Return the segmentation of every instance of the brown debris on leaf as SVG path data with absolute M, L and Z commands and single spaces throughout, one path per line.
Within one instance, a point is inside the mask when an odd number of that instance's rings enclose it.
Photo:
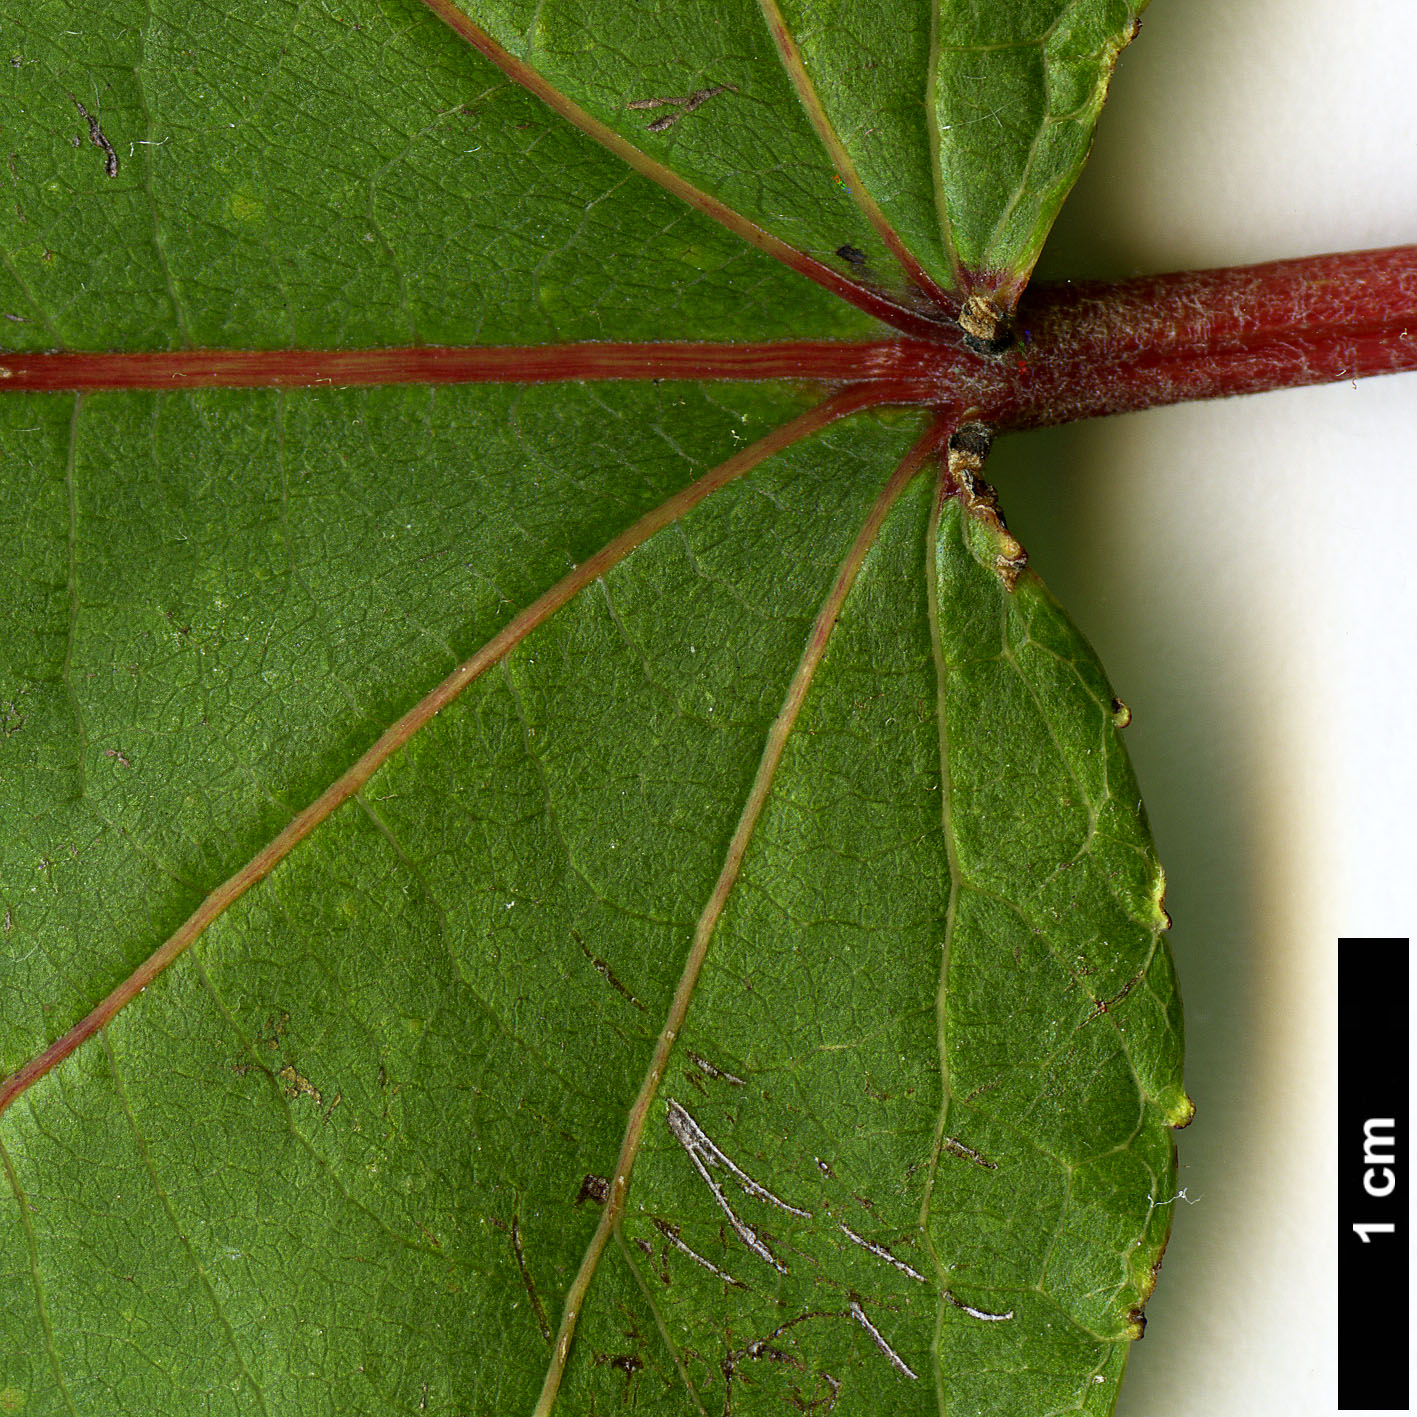
M 997 505 L 997 492 L 981 475 L 992 441 L 992 434 L 984 424 L 972 423 L 963 425 L 950 436 L 948 451 L 948 472 L 964 509 L 993 533 L 997 548 L 994 568 L 1006 589 L 1012 591 L 1027 562 L 1027 552 L 1009 532 Z
M 609 1181 L 606 1177 L 591 1173 L 584 1176 L 574 1204 L 579 1206 L 590 1200 L 597 1205 L 602 1205 L 609 1195 Z
M 1011 347 L 1014 341 L 1013 323 L 1009 315 L 997 305 L 990 295 L 977 292 L 967 298 L 957 318 L 967 346 L 976 353 L 985 356 L 999 356 Z
M 709 100 L 726 92 L 737 92 L 736 86 L 731 84 L 719 84 L 701 88 L 683 96 L 654 97 L 630 101 L 624 106 L 631 110 L 642 110 L 668 106 L 676 107 L 677 111 L 657 118 L 647 126 L 647 131 L 654 133 L 663 132 Z

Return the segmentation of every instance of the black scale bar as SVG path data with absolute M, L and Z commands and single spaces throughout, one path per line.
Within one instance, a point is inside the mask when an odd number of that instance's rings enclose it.
M 1338 1290 L 1339 1359 L 1338 1406 L 1341 1411 L 1405 1411 L 1409 1408 L 1408 1265 L 1408 1169 L 1409 1165 L 1408 1010 L 1409 941 L 1405 939 L 1341 939 L 1338 943 L 1339 1068 L 1337 1154 L 1339 1235 Z

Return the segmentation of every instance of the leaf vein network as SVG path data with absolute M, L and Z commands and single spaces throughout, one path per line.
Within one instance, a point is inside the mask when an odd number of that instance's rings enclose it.
M 239 1043 L 264 1075 L 273 1096 L 278 1097 L 283 1108 L 287 1134 L 303 1150 L 340 1198 L 398 1246 L 411 1252 L 442 1258 L 440 1252 L 401 1233 L 351 1190 L 327 1157 L 318 1150 L 299 1126 L 291 1104 L 262 1060 L 255 1041 L 246 1036 L 235 1015 L 197 954 L 194 966 L 201 983 Z
M 20 1223 L 25 1239 L 31 1282 L 35 1293 L 36 1305 L 43 1333 L 46 1358 L 69 1417 L 79 1417 L 58 1354 L 45 1286 L 41 1272 L 38 1245 L 30 1212 L 30 1204 L 21 1186 L 12 1159 L 4 1143 L 0 1139 L 0 1163 L 4 1169 L 7 1181 L 19 1212 Z
M 124 1116 L 128 1123 L 139 1157 L 149 1177 L 161 1209 L 171 1225 L 181 1250 L 190 1264 L 218 1322 L 223 1335 L 264 1417 L 270 1417 L 262 1388 L 253 1375 L 229 1319 L 193 1246 L 173 1206 L 171 1198 L 162 1182 L 149 1146 L 133 1108 L 109 1034 L 105 1031 L 102 1036 L 102 1043 Z

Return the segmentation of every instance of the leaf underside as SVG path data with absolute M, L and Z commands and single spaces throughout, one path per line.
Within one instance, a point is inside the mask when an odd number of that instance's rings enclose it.
M 637 1146 L 627 1205 L 591 1275 L 556 1411 L 1107 1414 L 1170 1226 L 1175 1126 L 1189 1116 L 1159 868 L 1097 660 L 1031 572 L 1005 585 L 998 536 L 927 469 L 894 500 L 864 558 L 852 545 L 928 418 L 910 411 L 849 416 L 775 453 L 644 542 L 484 673 L 94 1039 L 18 1098 L 0 1120 L 0 1412 L 531 1412 L 656 1043 L 681 987 L 689 939 L 716 898 L 711 944 Z M 632 522 L 822 399 L 819 388 L 630 383 L 0 398 L 0 526 L 10 565 L 0 667 L 0 1076 L 60 1036 L 436 682 Z M 877 336 L 882 326 L 594 142 L 413 3 L 78 6 L 38 3 L 1 16 L 0 125 L 12 183 L 0 197 L 0 311 L 9 348 L 138 349 Z M 928 7 L 485 5 L 474 17 L 493 42 L 626 142 L 793 249 L 903 306 L 1020 286 L 1073 175 L 1136 7 L 1098 3 Z M 855 574 L 813 673 L 799 672 L 844 566 Z M 764 788 L 737 879 L 717 890 L 757 784 Z M 797 717 L 769 773 L 763 755 L 786 704 Z

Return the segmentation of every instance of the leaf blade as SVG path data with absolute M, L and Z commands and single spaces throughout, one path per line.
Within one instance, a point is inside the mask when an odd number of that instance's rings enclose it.
M 6 325 L 6 344 L 14 348 L 157 349 L 194 345 L 267 348 L 410 344 L 505 344 L 590 339 L 754 338 L 876 333 L 879 325 L 657 188 L 518 87 L 426 10 L 358 1 L 346 15 L 299 16 L 295 5 L 243 15 L 128 5 L 109 12 L 103 32 L 73 26 L 62 2 L 9 17 L 23 61 L 0 76 L 14 131 L 16 201 L 0 209 L 3 308 L 24 318 Z M 123 159 L 117 178 L 105 177 L 101 152 L 64 141 L 67 130 L 87 131 L 67 95 L 76 74 L 92 76 L 88 108 L 101 112 Z
M 1052 222 L 1083 166 L 1118 53 L 1135 36 L 1146 0 L 1091 0 L 1081 5 L 1049 0 L 983 11 L 962 0 L 941 0 L 936 45 L 937 70 L 932 95 L 939 146 L 942 218 L 971 290 L 988 295 L 1001 310 L 1012 311 L 1033 268 Z
M 330 870 L 335 869 L 335 881 L 349 874 L 338 863 L 390 859 L 388 841 L 371 821 L 364 826 L 350 821 L 348 809 L 287 860 L 267 884 L 248 895 L 215 926 L 193 957 L 193 969 L 169 976 L 143 998 L 142 1017 L 123 1015 L 109 1028 L 123 1068 L 140 1070 L 140 1080 L 128 1087 L 148 1098 L 169 1119 L 181 1114 L 197 1077 L 209 1120 L 194 1128 L 202 1143 L 194 1151 L 183 1128 L 164 1128 L 161 1171 L 173 1166 L 187 1179 L 183 1188 L 200 1208 L 202 1191 L 210 1183 L 200 1179 L 207 1158 L 220 1152 L 224 1135 L 229 1142 L 251 1133 L 252 1163 L 256 1156 L 288 1159 L 283 1165 L 323 1178 L 312 1196 L 334 1187 L 340 1214 L 358 1213 L 354 1254 L 389 1254 L 389 1246 L 412 1247 L 421 1256 L 414 1273 L 403 1273 L 403 1279 L 415 1287 L 416 1304 L 425 1317 L 436 1296 L 446 1293 L 446 1285 L 465 1288 L 466 1280 L 450 1280 L 448 1264 L 455 1276 L 461 1265 L 455 1261 L 440 1261 L 437 1248 L 421 1237 L 420 1223 L 447 1246 L 468 1221 L 456 1217 L 462 1204 L 436 1186 L 434 1195 L 442 1195 L 431 1212 L 413 1212 L 390 1196 L 376 1177 L 395 1162 L 379 1161 L 378 1138 L 389 1126 L 379 1118 L 387 1105 L 396 1118 L 403 1117 L 396 1130 L 403 1143 L 398 1164 L 406 1173 L 428 1175 L 427 1168 L 417 1160 L 426 1147 L 430 1157 L 445 1152 L 449 1143 L 432 1140 L 444 1134 L 445 1125 L 438 1122 L 440 1099 L 457 1098 L 469 1048 L 474 1055 L 487 1051 L 490 1059 L 502 1046 L 495 1020 L 468 985 L 439 965 L 429 977 L 438 989 L 459 1000 L 464 1021 L 456 1031 L 440 1014 L 429 1015 L 417 988 L 393 987 L 407 973 L 407 966 L 397 966 L 387 986 L 375 986 L 380 975 L 399 955 L 385 952 L 395 948 L 389 936 L 390 921 L 399 918 L 395 902 L 403 899 L 398 883 L 407 877 L 407 868 L 392 865 L 395 892 L 385 908 L 362 904 L 371 889 L 375 897 L 387 899 L 387 886 L 378 882 L 382 867 L 372 881 L 357 867 L 343 890 L 327 897 Z M 671 825 L 683 809 L 674 807 L 674 796 L 654 788 L 652 800 L 661 804 L 649 822 L 640 806 L 627 811 L 622 806 L 607 814 L 617 800 L 617 793 L 596 799 L 588 837 L 583 833 L 576 871 L 568 880 L 568 886 L 583 875 L 596 884 L 588 899 L 594 905 L 594 920 L 576 925 L 602 958 L 606 958 L 638 996 L 652 1006 L 663 1009 L 667 996 L 657 995 L 625 959 L 638 958 L 644 947 L 644 932 L 651 929 L 667 946 L 677 932 L 676 922 L 695 907 L 698 892 L 678 883 L 690 858 L 707 865 L 713 854 L 704 840 L 694 847 L 689 858 L 679 863 L 669 896 L 655 904 L 653 897 L 641 900 L 637 892 L 636 876 L 619 874 L 618 861 L 638 842 L 637 850 L 651 852 L 647 860 L 656 859 L 656 841 L 668 829 L 687 848 L 699 839 L 699 832 Z M 17 1107 L 6 1114 L 7 1137 L 18 1132 L 23 1141 L 19 1163 L 23 1171 L 37 1167 L 49 1178 L 26 1193 L 54 1196 L 54 1166 L 63 1169 L 67 1148 L 85 1132 L 93 1133 L 83 1145 L 88 1153 L 106 1158 L 121 1177 L 127 1164 L 119 1161 L 129 1144 L 123 1141 L 122 1111 L 115 1109 L 113 1120 L 119 1130 L 110 1142 L 100 1140 L 107 1131 L 99 1098 L 113 1086 L 98 1056 L 85 1049 L 62 1071 L 29 1092 Z M 524 812 L 518 804 L 534 804 L 548 790 L 524 746 L 528 725 L 520 721 L 528 717 L 533 742 L 542 742 L 543 718 L 552 706 L 543 688 L 528 700 L 526 691 L 537 682 L 534 670 L 531 682 L 518 688 L 524 704 L 518 712 L 507 687 L 501 687 L 481 709 L 468 706 L 469 723 L 482 722 L 511 755 L 500 775 L 504 787 L 475 778 L 465 788 L 472 793 L 469 804 L 481 801 L 484 805 L 474 810 L 474 821 L 501 802 L 517 821 Z M 458 899 L 461 867 L 447 880 L 439 863 L 447 855 L 436 843 L 440 833 L 435 823 L 419 824 L 418 799 L 424 794 L 399 788 L 409 770 L 432 774 L 434 782 L 446 782 L 439 764 L 448 750 L 411 746 L 404 769 L 390 777 L 390 765 L 369 792 L 408 860 L 435 863 L 423 866 L 423 876 L 447 899 Z M 608 1122 L 598 1107 L 590 1109 L 582 1088 L 563 1069 L 546 1068 L 538 1053 L 526 1054 L 515 1049 L 502 1069 L 520 1101 L 511 1110 L 540 1128 L 554 1115 L 568 1132 L 580 1132 L 598 1115 L 589 1132 L 611 1144 L 606 1149 L 612 1157 L 618 1120 Z M 599 1000 L 602 991 L 608 996 L 612 1017 L 600 1026 L 622 1056 L 622 1065 L 613 1071 L 606 1066 L 611 1057 L 605 1046 L 598 1046 L 594 1054 L 601 1072 L 600 1087 L 612 1087 L 615 1071 L 634 1077 L 633 1055 L 615 1038 L 622 1019 L 628 1017 L 633 1039 L 640 1028 L 638 1011 L 612 992 L 573 943 L 558 931 L 556 953 L 566 957 L 573 979 L 581 983 L 555 1014 L 568 1031 L 586 1000 Z M 506 903 L 535 901 L 540 873 L 550 883 L 558 878 L 553 849 L 552 863 L 517 885 L 521 872 L 513 863 L 539 840 L 545 850 L 554 840 L 552 821 L 536 811 L 522 832 L 528 844 L 506 859 L 512 875 L 507 895 L 492 899 L 480 891 L 472 904 L 477 921 L 472 938 L 486 930 L 488 943 L 500 955 L 509 928 L 516 934 L 515 917 L 506 912 Z M 740 540 L 746 529 L 725 507 L 706 524 L 706 538 L 695 557 L 704 569 L 698 573 L 671 545 L 654 553 L 660 559 L 669 554 L 669 564 L 681 563 L 690 576 L 689 584 L 711 592 L 717 581 L 712 569 L 717 563 L 721 571 L 758 562 L 754 576 L 761 582 L 764 575 L 776 581 L 775 599 L 780 604 L 786 588 L 772 558 L 746 556 L 724 540 L 716 527 L 735 526 Z M 263 1228 L 293 1204 L 296 1216 L 306 1209 L 298 1193 L 266 1195 L 254 1191 L 248 1201 L 257 1208 L 246 1219 L 213 1217 L 214 1223 L 198 1223 L 200 1210 L 184 1219 L 184 1231 L 199 1230 L 212 1238 L 213 1254 L 261 1252 Z M 809 540 L 830 532 L 832 518 L 824 518 L 821 491 L 815 482 L 823 453 L 800 454 L 791 473 L 800 505 L 811 505 L 814 514 L 810 519 L 795 513 L 782 522 L 776 538 L 790 531 Z M 604 753 L 591 752 L 589 745 L 577 749 L 562 733 L 552 741 L 560 743 L 554 758 L 544 766 L 557 800 L 584 800 L 576 784 L 586 779 L 587 753 L 590 761 L 606 762 Z M 98 1112 L 84 1105 L 84 1122 L 79 1132 L 68 1134 L 57 1151 L 41 1132 L 37 1137 L 28 1124 L 41 1104 L 47 1113 L 78 1087 L 75 1098 L 92 1089 Z M 368 921 L 372 939 L 362 957 L 344 946 L 331 956 L 330 966 L 299 947 L 272 959 L 259 943 L 272 936 L 292 941 L 326 939 L 331 932 L 348 941 L 352 922 Z M 439 912 L 426 901 L 413 910 L 406 924 L 412 932 L 401 952 L 407 961 L 425 960 L 420 968 L 433 970 L 436 960 L 427 960 L 427 944 L 419 945 L 420 937 L 435 942 L 440 936 Z M 675 700 L 657 689 L 650 721 L 682 722 L 693 738 L 702 739 L 712 721 L 714 700 L 704 699 L 702 688 L 694 712 L 685 720 Z M 631 673 L 639 658 L 603 609 L 590 614 L 595 640 Z M 408 1047 L 416 1045 L 418 1075 L 440 1073 L 450 1081 L 451 1093 L 420 1086 L 416 1095 L 391 1104 L 386 1095 L 408 1082 Z M 505 1123 L 492 1124 L 500 1109 L 484 1114 L 490 1104 L 477 1101 L 475 1083 L 470 1122 L 481 1146 L 496 1151 Z M 652 578 L 639 593 L 632 578 L 619 592 L 639 606 L 629 623 L 652 625 L 660 593 Z M 112 1316 L 105 1304 L 94 1314 L 82 1287 L 66 1282 L 63 1301 L 69 1314 L 89 1313 L 101 1332 L 111 1332 Z M 554 1176 L 556 1187 L 571 1173 L 602 1167 L 606 1162 L 582 1161 L 579 1168 L 559 1153 L 534 1164 L 528 1176 Z M 504 1236 L 497 1269 L 506 1274 L 481 1301 L 497 1311 L 499 1296 L 504 1288 L 513 1296 L 523 1292 Z M 444 1354 L 420 1345 L 421 1359 L 442 1372 L 459 1371 L 475 1357 L 460 1347 Z M 394 1322 L 403 1304 L 356 1286 L 359 1307 Z M 554 642 L 583 648 L 587 621 L 560 617 L 542 630 L 558 627 Z M 725 703 L 739 722 L 729 722 L 730 739 L 749 749 L 755 738 L 741 721 L 750 704 L 739 695 Z M 370 989 L 389 995 L 379 1013 L 392 1021 L 405 1020 L 391 1034 L 374 1026 L 366 1006 L 351 1001 L 370 996 Z M 59 1235 L 50 1233 L 47 1243 L 50 1266 L 68 1252 L 70 1261 L 60 1265 L 75 1279 L 86 1269 Z M 177 1287 L 187 1266 L 180 1248 L 170 1249 L 169 1257 L 161 1263 L 155 1253 L 154 1268 Z M 543 1245 L 529 1224 L 524 1229 L 527 1256 L 532 1273 L 543 1276 Z M 769 621 L 745 627 L 756 635 L 767 629 L 779 639 L 786 633 L 790 640 L 795 626 L 778 611 Z M 339 1300 L 329 1312 L 328 1330 L 351 1330 L 355 1315 Z M 687 658 L 684 647 L 663 639 L 661 630 L 653 658 Z M 386 1062 L 358 1046 L 360 1038 L 384 1038 L 391 1052 Z M 365 1369 L 389 1363 L 393 1355 L 380 1340 L 377 1324 L 369 1343 L 382 1356 L 376 1365 L 367 1351 Z M 240 1304 L 245 1317 L 233 1319 L 233 1328 L 247 1333 L 252 1322 L 251 1295 Z M 586 1215 L 574 1208 L 575 1186 L 570 1186 L 557 1203 L 572 1218 Z M 605 943 L 608 933 L 636 942 L 631 956 Z M 636 757 L 630 744 L 621 749 L 629 782 L 639 770 L 634 765 Z M 152 1040 L 166 1036 L 174 1040 L 170 1058 L 151 1050 Z M 301 1254 L 291 1256 L 295 1267 L 288 1284 L 303 1293 L 305 1287 L 296 1281 L 305 1262 Z M 312 1218 L 303 1223 L 315 1247 L 307 1252 L 311 1257 L 319 1251 L 314 1234 L 327 1234 Z M 527 1340 L 535 1349 L 541 1347 L 535 1323 L 517 1317 L 518 1333 L 522 1322 L 527 1324 Z M 556 1278 L 542 1279 L 546 1287 L 544 1303 L 555 1312 Z M 209 1028 L 200 1021 L 210 1013 L 215 998 L 228 1001 Z M 540 942 L 532 946 L 533 956 L 545 950 L 544 926 L 531 926 Z M 869 428 L 838 444 L 838 455 L 845 453 L 860 436 L 871 436 Z M 262 1095 L 270 1100 L 260 1106 L 271 1115 L 261 1118 L 259 1129 L 253 1129 L 260 1112 L 251 1109 Z M 746 505 L 772 507 L 774 500 L 764 501 L 762 492 L 753 492 Z M 441 734 L 453 725 L 455 714 L 444 714 L 436 724 Z M 842 484 L 844 498 L 859 497 L 849 479 Z M 779 475 L 773 498 L 780 501 L 787 489 Z M 614 908 L 594 904 L 599 894 L 619 903 Z M 297 1341 L 298 1333 L 286 1328 L 284 1349 Z M 389 1076 L 387 1087 L 380 1089 L 376 1078 L 382 1068 Z M 194 1336 L 181 1345 L 185 1351 L 200 1351 Z M 317 1302 L 313 1296 L 305 1297 L 315 1309 L 329 1305 L 328 1297 Z M 746 667 L 761 657 L 732 655 Z M 342 1246 L 335 1253 L 345 1255 L 344 1265 L 358 1264 Z M 723 667 L 731 682 L 738 679 L 732 663 Z M 503 1004 L 515 1013 L 515 994 L 509 994 Z M 351 1117 L 359 1124 L 353 1138 L 346 1128 Z M 446 1298 L 454 1307 L 466 1305 L 466 1298 Z M 476 1021 L 475 1039 L 468 1038 L 468 1021 Z M 704 744 L 694 749 L 694 756 L 703 763 Z M 764 706 L 781 694 L 762 693 Z M 859 464 L 859 453 L 851 454 L 846 467 Z M 559 653 L 545 661 L 553 668 L 560 662 Z M 802 575 L 811 575 L 811 567 L 803 560 Z M 406 1036 L 408 1042 L 395 1049 L 391 1044 Z M 486 1243 L 475 1246 L 475 1253 L 486 1254 Z M 585 1232 L 568 1222 L 568 1233 Z M 651 774 L 649 781 L 665 778 L 662 772 Z M 341 1149 L 354 1144 L 353 1158 Z M 98 1219 L 100 1241 L 106 1222 Z M 61 1219 L 50 1207 L 50 1222 Z M 106 1185 L 100 1170 L 94 1182 Z M 647 741 L 653 743 L 660 735 L 648 733 Z M 710 780 L 716 786 L 720 780 L 716 770 Z M 512 1215 L 499 1216 L 509 1227 Z M 578 1254 L 584 1242 L 566 1253 Z M 394 1219 L 386 1208 L 394 1201 Z M 511 1146 L 510 1134 L 499 1145 Z M 277 1171 L 284 1169 L 279 1161 L 272 1161 Z M 847 527 L 857 518 L 835 525 Z M 557 972 L 557 988 L 565 988 Z M 393 1264 L 399 1249 L 385 1263 Z M 559 1241 L 552 1253 L 562 1253 Z M 652 887 L 652 873 L 644 880 Z
M 23 1391 L 36 1410 L 217 1404 L 235 1411 L 529 1408 L 557 1313 L 597 1221 L 582 1181 L 611 1162 L 680 964 L 811 617 L 882 480 L 918 427 L 883 414 L 815 438 L 640 547 L 398 755 L 103 1036 L 28 1093 L 0 1121 L 17 1226 L 0 1236 L 0 1312 L 25 1342 L 0 1356 L 0 1392 Z M 446 669 L 628 520 L 803 405 L 791 387 L 645 388 L 56 398 L 5 404 L 6 520 L 30 574 L 6 614 L 18 692 L 5 700 L 4 1058 L 23 1058 L 69 1019 Z M 195 71 L 168 13 L 113 15 L 111 35 L 67 33 L 61 6 L 26 19 L 30 61 L 6 75 L 21 142 L 17 208 L 0 210 L 6 299 L 28 302 L 17 344 L 141 348 L 207 341 L 244 345 L 859 334 L 874 326 L 617 166 L 414 10 L 356 3 L 353 21 L 279 10 L 283 26 L 203 30 Z M 874 1398 L 935 1410 L 930 1356 L 945 1334 L 965 1370 L 976 1343 L 1015 1333 L 921 1288 L 921 1191 L 939 1159 L 941 1098 L 908 1116 L 901 1098 L 941 1090 L 933 942 L 945 872 L 927 785 L 938 733 L 929 713 L 906 733 L 873 702 L 882 668 L 934 690 L 921 576 L 929 489 L 913 489 L 849 598 L 835 660 L 787 749 L 796 764 L 773 793 L 761 849 L 820 863 L 854 841 L 860 859 L 821 888 L 811 869 L 764 867 L 728 901 L 711 991 L 691 1010 L 672 1093 L 734 1164 L 801 1210 L 819 1202 L 776 1178 L 782 1096 L 762 1079 L 787 1074 L 796 1035 L 890 1003 L 912 1029 L 906 1067 L 899 1022 L 845 1043 L 900 1124 L 845 1136 L 881 1100 L 864 1088 L 831 1117 L 832 1071 L 794 1098 L 793 1164 L 850 1219 L 805 1236 L 783 1263 L 836 1277 L 832 1312 L 789 1325 L 768 1345 L 822 1365 L 744 1356 L 733 1366 L 741 1403 L 798 1381 L 804 1403 Z M 712 1272 L 750 1259 L 659 1113 L 639 1201 L 594 1285 L 567 1391 L 716 1409 L 730 1356 L 785 1322 L 760 1306 L 728 1338 L 708 1320 L 734 1316 Z M 890 936 L 902 961 L 879 998 L 850 996 L 851 969 L 789 992 L 753 953 L 766 928 L 796 914 L 816 946 Z M 1179 1117 L 1174 994 L 1158 954 L 1155 976 L 1103 1001 L 1158 1040 L 1136 1068 Z M 78 70 L 99 87 L 120 173 L 90 146 L 64 150 L 62 79 Z M 1083 1243 L 1069 1260 L 1097 1327 L 1144 1284 Z M 799 1002 L 753 1013 L 752 1037 L 734 1042 L 729 964 Z M 896 1208 L 883 1224 L 815 1165 L 831 1140 Z M 822 753 L 852 713 L 884 788 L 845 793 L 855 766 Z M 1137 1166 L 1125 1185 L 1087 1173 L 1097 1212 L 1136 1217 Z M 1148 907 L 1146 873 L 1123 880 L 1106 922 Z M 969 1271 L 955 1298 L 985 1313 L 989 1275 Z M 707 131 L 722 92 L 661 131 Z M 1036 671 L 1054 718 L 1087 714 Z M 830 240 L 840 207 L 793 217 Z M 1149 1256 L 1165 1230 L 1159 1205 L 1140 1237 Z M 832 174 L 818 154 L 803 165 L 811 192 Z M 1003 1257 L 1014 1243 L 989 1234 L 964 1243 Z M 798 109 L 780 73 L 772 113 Z M 887 1170 L 913 1146 L 917 1180 Z M 1096 1342 L 1111 1375 L 1126 1345 Z M 685 1352 L 681 1318 L 706 1337 Z

